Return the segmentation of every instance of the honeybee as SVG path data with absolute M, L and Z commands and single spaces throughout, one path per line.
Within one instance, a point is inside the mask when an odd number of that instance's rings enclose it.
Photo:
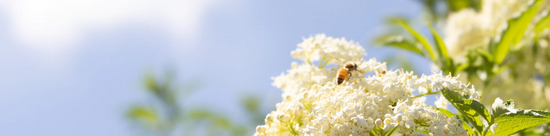
M 352 72 L 357 71 L 357 64 L 354 62 L 347 62 L 349 63 L 345 63 L 343 67 L 339 69 L 337 74 L 336 78 L 338 85 L 342 84 L 343 82 L 348 80 L 352 75 Z

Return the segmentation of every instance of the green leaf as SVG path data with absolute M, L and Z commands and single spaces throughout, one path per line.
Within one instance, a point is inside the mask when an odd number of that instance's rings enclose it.
M 218 114 L 209 110 L 203 109 L 190 109 L 188 115 L 190 120 L 195 121 L 208 121 L 210 122 L 212 127 L 210 128 L 220 128 L 226 130 L 228 130 L 235 126 L 231 121 L 224 116 Z
M 453 12 L 456 12 L 461 10 L 464 9 L 472 8 L 476 10 L 478 12 L 481 5 L 481 0 L 449 0 L 447 1 L 446 1 L 450 10 Z
M 474 135 L 475 132 L 474 132 L 473 128 L 469 126 L 467 122 L 461 121 L 462 125 L 465 130 L 467 130 L 467 134 L 471 136 Z
M 473 125 L 476 130 L 480 132 L 484 129 L 483 124 L 481 120 L 481 116 L 473 109 L 468 106 L 464 106 L 464 104 L 456 103 L 456 101 L 459 101 L 464 100 L 468 98 L 468 96 L 460 94 L 458 92 L 447 89 L 449 88 L 444 88 L 440 90 L 442 91 L 441 92 L 446 99 L 451 102 L 451 103 L 461 114 L 469 122 Z
M 550 12 L 548 11 L 544 12 L 546 13 L 545 17 L 540 20 L 537 23 L 534 30 L 535 30 L 536 34 L 538 34 L 546 29 L 550 28 Z
M 480 116 L 476 111 L 469 108 L 465 108 L 461 107 L 463 109 L 459 109 L 459 107 L 455 105 L 458 111 L 459 110 L 461 114 L 463 114 L 466 119 L 473 125 L 476 130 L 480 132 L 483 131 L 484 126 Z
M 419 42 L 421 43 L 428 53 L 431 60 L 435 62 L 437 59 L 431 46 L 428 41 L 424 37 L 411 27 L 407 24 L 404 22 L 400 22 L 401 25 Z
M 490 62 L 493 62 L 493 57 L 490 53 L 486 51 L 481 49 L 479 49 L 475 50 L 485 59 Z
M 211 112 L 211 111 L 203 109 L 191 109 L 188 114 L 189 118 L 190 119 L 194 120 L 198 120 L 210 118 L 215 115 L 214 114 L 214 113 Z
M 498 127 L 495 129 L 495 133 L 489 132 L 486 134 L 489 136 L 495 135 L 496 136 L 506 135 L 510 135 L 527 128 L 538 126 L 543 124 L 550 123 L 550 117 L 548 112 L 541 111 L 519 110 L 518 111 L 514 113 L 510 112 L 506 114 L 504 114 L 494 120 Z
M 471 110 L 469 109 L 473 110 L 482 117 L 486 120 L 487 120 L 489 124 L 493 123 L 493 119 L 491 115 L 485 107 L 484 105 L 479 102 L 475 100 L 467 99 L 468 100 L 455 101 L 451 102 L 456 104 L 457 108 L 458 109 Z
M 241 103 L 246 110 L 247 112 L 251 114 L 256 113 L 260 111 L 260 99 L 258 97 L 252 96 L 248 96 L 243 98 L 242 97 Z
M 446 109 L 439 108 L 435 108 L 438 110 L 442 113 L 446 115 L 447 117 L 452 118 L 457 115 L 454 114 L 454 113 Z
M 459 116 L 454 113 L 446 109 L 439 108 L 435 108 L 438 110 L 442 113 L 446 115 L 447 117 L 452 118 L 457 117 Z M 469 126 L 467 122 L 465 122 L 461 119 L 460 119 L 464 129 L 467 130 L 468 134 L 469 135 L 473 135 L 474 133 L 473 129 Z
M 399 15 L 395 15 L 393 16 L 389 16 L 385 18 L 385 23 L 390 25 L 392 26 L 401 27 L 401 23 L 408 23 L 409 21 L 407 17 Z
M 546 111 L 536 110 L 519 110 L 522 111 L 527 112 L 525 111 L 529 112 L 533 112 L 533 115 L 535 113 L 539 113 L 537 114 L 550 118 L 550 112 Z
M 455 73 L 457 74 L 466 69 L 469 67 L 469 63 L 461 63 L 463 64 L 458 64 L 458 65 L 454 72 Z
M 395 55 L 391 55 L 387 57 L 382 61 L 385 62 L 388 64 L 388 67 L 400 67 L 404 70 L 407 71 L 411 71 L 416 72 L 416 70 L 412 63 L 411 62 L 404 54 L 399 54 Z
M 449 56 L 447 51 L 446 46 L 443 40 L 430 24 L 428 24 L 429 27 L 432 33 L 434 41 L 435 41 L 439 56 L 444 58 L 446 66 L 448 67 L 452 66 Z
M 142 106 L 135 106 L 128 111 L 127 115 L 129 118 L 141 121 L 141 122 L 151 126 L 155 125 L 158 121 L 159 119 L 155 110 L 151 108 L 149 108 Z
M 395 47 L 413 52 L 422 55 L 420 56 L 424 56 L 423 52 L 416 46 L 416 42 L 410 40 L 403 37 L 399 35 L 385 35 L 376 39 L 375 45 L 382 45 Z
M 466 94 L 461 94 L 455 91 L 451 90 L 447 88 L 442 88 L 444 89 L 441 89 L 442 94 L 447 100 L 451 102 L 454 101 L 458 101 L 466 99 L 468 99 L 470 96 Z
M 454 11 L 458 11 L 464 8 L 468 8 L 470 4 L 470 1 L 468 0 L 456 0 L 454 1 L 450 0 L 452 1 L 447 1 L 447 3 L 449 6 L 450 10 Z
M 539 8 L 544 2 L 544 0 L 536 0 L 533 5 L 530 6 L 526 11 L 522 13 L 522 15 L 517 18 L 512 19 L 508 21 L 508 23 L 507 30 L 504 31 L 500 39 L 500 41 L 495 47 L 494 52 L 495 62 L 498 64 L 502 63 L 508 52 L 509 52 L 510 46 L 514 46 L 518 43 L 520 42 L 524 35 L 526 30 L 532 19 L 536 14 Z
M 143 80 L 144 83 L 146 88 L 147 89 L 152 92 L 154 92 L 159 89 L 159 86 L 156 80 L 154 75 L 152 74 L 146 74 Z

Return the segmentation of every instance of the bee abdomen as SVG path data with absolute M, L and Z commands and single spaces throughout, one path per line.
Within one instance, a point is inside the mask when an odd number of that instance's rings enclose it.
M 339 86 L 342 82 L 343 84 L 344 79 L 342 78 L 338 78 L 337 81 L 337 82 Z
M 337 77 L 337 81 L 338 85 L 339 85 L 345 81 L 348 77 L 347 78 L 348 74 L 348 71 L 344 69 L 340 69 L 338 72 Z

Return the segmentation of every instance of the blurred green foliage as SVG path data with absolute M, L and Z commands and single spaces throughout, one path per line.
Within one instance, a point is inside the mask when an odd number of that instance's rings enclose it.
M 423 7 L 425 9 L 425 13 L 427 14 L 426 18 L 428 21 L 435 22 L 439 20 L 444 19 L 448 16 L 449 13 L 458 11 L 469 8 L 473 9 L 477 11 L 481 10 L 482 0 L 417 0 Z
M 412 65 L 411 61 L 406 58 L 406 57 L 399 55 L 391 55 L 387 57 L 383 60 L 383 62 L 387 62 L 390 67 L 396 67 L 401 68 L 406 71 L 415 71 L 413 72 L 417 73 L 417 71 L 413 65 Z
M 441 69 L 446 74 L 451 74 L 455 76 L 462 72 L 465 74 L 469 82 L 476 81 L 480 81 L 483 83 L 475 88 L 481 88 L 481 94 L 485 94 L 497 86 L 501 86 L 501 80 L 494 80 L 505 71 L 510 71 L 512 78 L 518 78 L 518 72 L 512 70 L 519 65 L 526 63 L 518 63 L 518 61 L 527 60 L 524 52 L 530 52 L 526 50 L 532 50 L 529 55 L 535 56 L 540 50 L 538 46 L 533 46 L 530 48 L 522 48 L 512 51 L 511 48 L 515 48 L 524 37 L 532 21 L 540 7 L 544 4 L 545 0 L 537 0 L 527 8 L 518 16 L 508 20 L 506 28 L 500 35 L 499 40 L 491 40 L 486 48 L 476 48 L 466 52 L 466 61 L 459 64 L 449 56 L 443 39 L 431 25 L 437 23 L 444 22 L 450 13 L 469 8 L 478 11 L 482 10 L 481 0 L 418 0 L 427 13 L 422 23 L 427 25 L 431 31 L 432 41 L 428 41 L 425 37 L 412 27 L 411 23 L 407 17 L 399 16 L 393 16 L 387 17 L 386 22 L 388 30 L 385 34 L 376 37 L 375 45 L 394 47 L 420 55 L 431 61 Z M 519 135 L 535 135 L 550 134 L 550 126 L 548 124 L 537 127 L 534 127 L 520 131 L 528 127 L 513 127 L 507 128 L 503 125 L 500 133 L 504 134 L 505 129 L 516 128 L 520 132 L 516 133 Z M 538 45 L 539 38 L 538 35 L 550 26 L 550 16 L 547 11 L 541 19 L 537 21 L 533 31 L 528 32 L 535 34 L 534 43 Z M 542 80 L 546 86 L 550 77 L 547 73 L 536 73 L 541 75 L 537 75 L 531 76 L 537 80 Z M 487 128 L 482 128 L 478 122 L 472 123 L 473 117 L 468 122 L 473 125 L 478 132 L 487 133 Z M 481 102 L 465 108 L 469 110 L 477 110 L 474 108 L 479 108 L 479 113 L 484 113 Z M 393 63 L 403 65 L 409 65 L 408 62 L 396 61 L 396 58 L 387 58 L 389 66 Z M 549 55 L 545 55 L 546 59 L 550 60 Z M 505 123 L 499 120 L 502 125 Z M 429 43 L 435 43 L 433 46 Z M 475 114 L 478 116 L 484 114 Z M 538 124 L 531 124 L 535 126 Z M 519 123 L 515 122 L 510 124 Z
M 263 118 L 267 113 L 261 110 L 261 102 L 257 95 L 248 95 L 242 98 L 241 103 L 242 109 L 246 111 L 248 119 L 237 119 L 240 120 L 245 120 L 246 124 L 240 124 L 233 119 L 227 116 L 223 111 L 217 110 L 211 110 L 205 107 L 187 107 L 183 106 L 185 101 L 193 92 L 197 91 L 200 84 L 196 81 L 192 81 L 188 82 L 181 87 L 176 87 L 175 76 L 175 72 L 169 70 L 162 77 L 158 77 L 154 73 L 149 73 L 144 76 L 143 83 L 149 95 L 153 100 L 145 103 L 135 104 L 128 109 L 126 115 L 132 122 L 138 126 L 137 128 L 146 132 L 151 135 L 161 135 L 165 136 L 176 135 L 232 135 L 236 136 L 247 135 L 251 135 L 255 130 L 255 126 L 263 123 Z
M 389 46 L 406 50 L 426 57 L 435 62 L 444 64 L 445 68 L 441 69 L 446 73 L 459 71 L 466 68 L 467 64 L 459 64 L 453 65 L 447 54 L 443 40 L 436 31 L 429 25 L 436 45 L 436 48 L 439 54 L 436 54 L 433 50 L 428 40 L 412 27 L 408 17 L 399 15 L 391 16 L 386 17 L 386 33 L 375 38 L 374 45 L 380 45 Z M 428 24 L 435 24 L 445 20 L 450 13 L 459 11 L 463 9 L 473 9 L 478 12 L 482 7 L 482 0 L 416 0 L 423 7 L 425 15 L 423 18 Z M 443 58 L 446 60 L 435 60 L 438 58 Z M 412 37 L 405 36 L 408 32 Z M 407 66 L 400 61 L 400 65 Z M 444 66 L 438 64 L 439 67 Z

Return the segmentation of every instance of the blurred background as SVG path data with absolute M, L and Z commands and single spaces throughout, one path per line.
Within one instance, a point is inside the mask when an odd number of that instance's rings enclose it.
M 262 124 L 266 114 L 275 109 L 275 104 L 281 100 L 281 90 L 271 86 L 271 77 L 279 75 L 289 69 L 293 60 L 289 54 L 303 38 L 319 33 L 334 37 L 340 37 L 359 42 L 367 51 L 367 58 L 376 57 L 379 61 L 406 62 L 401 64 L 391 63 L 390 68 L 394 69 L 404 67 L 421 75 L 430 73 L 430 62 L 422 57 L 399 49 L 373 46 L 373 38 L 384 31 L 385 17 L 398 14 L 412 18 L 423 16 L 423 4 L 411 0 L 367 1 L 363 0 L 345 1 L 284 0 L 278 1 L 228 0 L 141 0 L 137 1 L 127 0 L 1 0 L 0 8 L 0 135 L 12 136 L 35 135 L 55 136 L 140 135 L 252 135 L 256 125 Z M 427 103 L 432 104 L 435 99 L 429 98 Z

